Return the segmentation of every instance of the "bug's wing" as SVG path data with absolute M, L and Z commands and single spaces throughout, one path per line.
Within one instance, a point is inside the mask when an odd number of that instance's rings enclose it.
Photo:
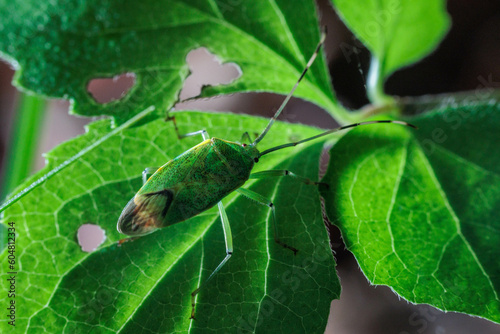
M 143 194 L 138 194 L 126 205 L 119 218 L 117 227 L 119 232 L 132 236 L 138 236 L 147 234 L 152 232 L 161 226 L 163 219 L 166 215 L 173 200 L 174 196 L 174 192 L 169 189 L 163 189 L 163 190 L 155 192 Z
M 160 192 L 165 189 L 177 189 L 187 182 L 201 178 L 203 178 L 206 167 L 206 160 L 207 156 L 211 151 L 211 141 L 205 141 L 183 153 L 175 158 L 171 160 L 157 170 L 138 192 L 138 194 L 143 195 Z

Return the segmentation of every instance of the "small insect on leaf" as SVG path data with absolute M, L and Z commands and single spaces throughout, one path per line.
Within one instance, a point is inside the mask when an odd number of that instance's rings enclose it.
M 232 235 L 228 217 L 221 200 L 234 191 L 270 209 L 274 228 L 274 239 L 277 244 L 291 251 L 292 256 L 299 251 L 298 246 L 285 243 L 280 237 L 273 201 L 247 188 L 240 188 L 250 179 L 257 179 L 287 176 L 311 186 L 318 186 L 319 183 L 285 170 L 271 170 L 252 173 L 252 169 L 262 156 L 272 152 L 304 143 L 338 131 L 362 125 L 381 123 L 394 123 L 413 126 L 404 122 L 387 120 L 358 123 L 326 131 L 315 136 L 270 148 L 261 152 L 257 149 L 257 145 L 266 135 L 292 96 L 297 87 L 316 57 L 325 39 L 325 32 L 323 32 L 321 39 L 300 77 L 264 130 L 257 137 L 252 144 L 233 142 L 209 136 L 205 129 L 185 134 L 180 134 L 174 117 L 168 117 L 172 122 L 179 139 L 192 136 L 201 135 L 204 141 L 164 164 L 161 168 L 147 168 L 143 173 L 143 186 L 125 207 L 118 220 L 117 228 L 119 232 L 134 237 L 145 235 L 158 229 L 182 222 L 203 212 L 217 204 L 222 222 L 225 239 L 226 255 L 206 280 L 199 285 L 191 294 L 191 318 L 195 319 L 196 296 L 225 264 L 233 253 Z M 242 135 L 242 138 L 250 139 L 248 133 Z M 148 180 L 147 175 L 154 171 L 153 175 Z

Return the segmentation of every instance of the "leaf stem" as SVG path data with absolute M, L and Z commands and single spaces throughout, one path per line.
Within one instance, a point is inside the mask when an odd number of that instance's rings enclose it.
M 380 61 L 376 56 L 372 55 L 367 81 L 367 94 L 370 101 L 375 105 L 380 105 L 393 104 L 394 102 L 392 98 L 384 93 L 384 88 L 383 86 L 384 82 L 383 69 L 383 65 Z
M 362 111 L 349 111 L 344 108 L 339 104 L 330 108 L 331 113 L 338 124 L 342 126 L 350 124 L 355 123 L 361 122 L 364 118 L 365 117 Z
M 35 152 L 37 148 L 38 140 L 45 112 L 46 103 L 44 98 L 24 93 L 19 94 L 18 106 L 15 114 L 14 127 L 10 140 L 10 146 L 8 149 L 6 167 L 4 171 L 4 181 L 0 194 L 2 198 L 6 198 L 8 194 L 28 176 L 30 175 L 34 160 Z
M 53 169 L 46 174 L 35 181 L 30 185 L 5 202 L 0 206 L 0 213 L 2 212 L 26 195 L 34 189 L 67 167 L 87 153 L 94 149 L 108 139 L 146 116 L 155 110 L 154 106 L 150 106 L 150 107 L 142 111 L 138 114 L 102 137 L 76 154 Z

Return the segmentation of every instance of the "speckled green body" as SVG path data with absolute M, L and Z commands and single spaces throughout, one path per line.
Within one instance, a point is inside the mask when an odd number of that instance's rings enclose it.
M 223 198 L 244 184 L 248 179 L 258 153 L 257 149 L 251 146 L 245 145 L 216 138 L 206 140 L 166 163 L 153 174 L 124 209 L 119 221 L 120 230 L 124 233 L 130 235 L 139 235 L 186 220 L 210 208 L 216 204 Z

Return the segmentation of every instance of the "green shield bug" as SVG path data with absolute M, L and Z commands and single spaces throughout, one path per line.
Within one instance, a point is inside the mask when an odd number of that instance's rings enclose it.
M 320 41 L 298 80 L 262 133 L 250 144 L 233 142 L 209 136 L 205 129 L 180 136 L 174 117 L 169 118 L 173 121 L 179 139 L 190 136 L 202 135 L 203 141 L 157 169 L 147 168 L 143 173 L 143 186 L 124 208 L 119 218 L 117 226 L 118 231 L 129 236 L 137 237 L 186 220 L 218 204 L 225 238 L 226 255 L 210 275 L 191 295 L 191 318 L 194 318 L 195 308 L 195 297 L 200 290 L 223 266 L 230 258 L 233 251 L 232 236 L 229 221 L 221 200 L 234 191 L 259 203 L 269 207 L 272 211 L 275 241 L 282 246 L 296 253 L 297 249 L 282 242 L 279 237 L 273 203 L 263 196 L 248 189 L 241 188 L 247 180 L 270 177 L 289 176 L 311 185 L 318 185 L 318 183 L 285 170 L 273 170 L 251 173 L 254 166 L 262 156 L 275 151 L 300 144 L 338 131 L 362 125 L 381 123 L 395 123 L 414 127 L 406 122 L 388 120 L 363 122 L 349 125 L 327 131 L 306 139 L 274 147 L 261 152 L 257 148 L 257 144 L 263 139 L 290 99 L 300 82 L 315 59 L 325 39 L 325 33 L 323 33 Z M 147 175 L 154 171 L 153 175 L 148 180 Z

